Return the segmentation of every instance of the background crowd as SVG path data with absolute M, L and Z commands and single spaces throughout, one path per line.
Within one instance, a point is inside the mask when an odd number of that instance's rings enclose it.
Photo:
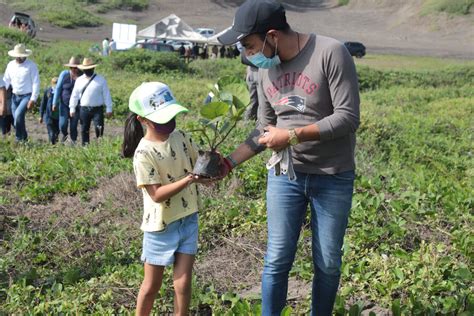
M 81 64 L 78 58 L 73 56 L 64 66 L 68 68 L 50 80 L 51 84 L 43 92 L 39 109 L 40 115 L 40 123 L 46 124 L 50 143 L 55 144 L 59 140 L 64 143 L 69 140 L 74 145 L 77 140 L 79 122 L 81 127 L 81 137 L 82 145 L 88 144 L 90 140 L 89 134 L 90 126 L 94 124 L 96 138 L 102 137 L 104 130 L 104 116 L 111 117 L 112 113 L 112 101 L 109 89 L 105 78 L 95 73 L 96 63 L 90 58 L 84 58 Z M 0 78 L 0 128 L 3 135 L 10 133 L 13 126 L 15 131 L 15 142 L 27 142 L 28 135 L 25 117 L 27 112 L 35 107 L 40 95 L 40 78 L 37 65 L 28 58 L 33 52 L 23 44 L 19 44 L 7 53 L 13 60 L 9 62 L 4 73 Z

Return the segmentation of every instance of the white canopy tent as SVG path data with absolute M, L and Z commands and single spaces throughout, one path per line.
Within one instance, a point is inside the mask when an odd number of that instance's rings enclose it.
M 207 39 L 208 41 L 206 42 L 210 45 L 216 45 L 221 46 L 222 44 L 218 41 L 218 37 L 219 37 L 223 34 L 229 29 L 232 27 L 229 27 L 211 37 Z
M 174 13 L 168 16 L 144 29 L 139 31 L 137 37 L 152 39 L 183 40 L 192 42 L 201 43 L 208 43 L 208 39 L 200 34 L 195 32 L 192 28 L 177 16 Z

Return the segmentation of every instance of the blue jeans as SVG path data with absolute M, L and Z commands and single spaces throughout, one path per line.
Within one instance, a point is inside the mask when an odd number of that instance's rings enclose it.
M 28 136 L 26 129 L 25 118 L 26 113 L 27 109 L 27 105 L 31 97 L 31 93 L 27 94 L 21 95 L 12 94 L 12 112 L 14 120 L 15 133 L 17 141 L 26 141 Z
M 71 119 L 69 112 L 69 106 L 64 104 L 60 101 L 59 110 L 59 127 L 61 132 L 63 136 L 63 142 L 68 135 L 68 124 L 69 126 L 70 137 L 73 142 L 77 142 L 78 130 L 78 125 L 80 118 L 80 106 L 77 106 L 75 115 Z
M 93 107 L 85 106 L 81 106 L 80 111 L 81 129 L 82 145 L 88 144 L 90 139 L 89 134 L 90 126 L 92 121 L 94 123 L 96 138 L 103 136 L 104 128 L 104 110 L 102 106 Z M 76 112 L 75 116 L 79 114 Z
M 267 194 L 267 217 L 268 233 L 267 248 L 262 279 L 262 315 L 279 315 L 285 306 L 288 286 L 288 276 L 294 260 L 301 228 L 306 215 L 308 203 L 311 209 L 312 247 L 313 265 L 315 270 L 312 287 L 312 307 L 311 315 L 331 315 L 339 283 L 343 241 L 352 202 L 353 186 L 355 175 L 354 170 L 331 175 L 324 175 L 310 174 L 296 172 L 297 181 L 290 181 L 286 175 L 274 176 L 274 170 L 270 170 L 268 175 Z
M 59 129 L 59 123 L 58 119 L 56 119 L 50 118 L 48 124 L 47 122 L 47 127 L 48 135 L 50 143 L 54 145 L 58 141 Z

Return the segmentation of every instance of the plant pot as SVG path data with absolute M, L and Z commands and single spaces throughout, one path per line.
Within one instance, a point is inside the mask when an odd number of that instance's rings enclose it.
M 193 170 L 193 174 L 200 176 L 200 177 L 213 178 L 220 176 L 221 166 L 221 159 L 220 155 L 216 152 L 212 151 L 200 151 L 195 165 Z

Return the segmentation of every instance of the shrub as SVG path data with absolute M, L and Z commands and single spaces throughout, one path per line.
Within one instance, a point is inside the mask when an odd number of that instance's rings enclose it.
M 111 64 L 114 69 L 136 72 L 160 73 L 167 70 L 174 70 L 187 71 L 187 66 L 180 58 L 178 54 L 165 52 L 156 52 L 139 49 L 133 49 L 125 52 L 120 52 L 112 55 L 110 59 Z
M 461 15 L 465 15 L 469 14 L 471 8 L 474 3 L 474 0 L 427 0 L 423 5 L 422 11 L 422 15 L 426 15 L 431 13 L 444 12 L 451 14 Z
M 77 6 L 72 7 L 74 8 L 51 8 L 51 9 L 41 13 L 40 16 L 42 18 L 54 25 L 65 28 L 74 28 L 80 26 L 91 27 L 98 26 L 102 25 L 102 21 L 97 17 L 91 14 Z
M 37 46 L 38 42 L 30 37 L 24 32 L 22 32 L 17 29 L 9 28 L 1 26 L 0 27 L 0 39 L 1 37 L 3 43 L 1 44 L 5 44 L 8 46 L 14 45 L 20 43 L 26 44 L 30 46 Z
M 141 11 L 148 8 L 149 2 L 148 0 L 108 0 L 107 2 L 102 4 L 97 8 L 97 12 L 100 13 L 105 13 L 111 10 L 118 9 L 136 11 Z
M 471 85 L 474 83 L 474 69 L 470 67 L 465 68 L 455 67 L 440 71 L 384 71 L 376 70 L 365 66 L 357 67 L 358 76 L 359 78 L 360 90 L 363 91 L 372 90 L 397 86 L 408 87 L 438 87 L 452 85 L 456 86 Z
M 231 75 L 238 76 L 244 78 L 245 76 L 245 67 L 243 67 L 240 58 L 234 59 L 229 59 L 225 59 L 205 60 L 196 60 L 189 64 L 189 68 L 198 75 L 202 77 L 214 80 L 217 78 Z

